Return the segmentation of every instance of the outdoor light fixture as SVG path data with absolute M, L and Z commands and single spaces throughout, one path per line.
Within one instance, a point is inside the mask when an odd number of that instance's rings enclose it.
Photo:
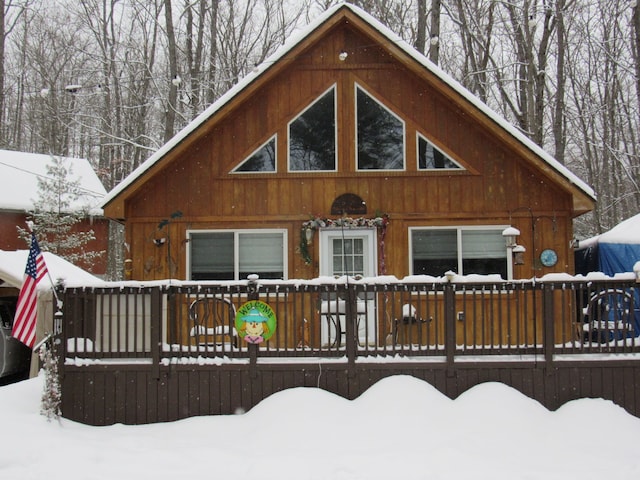
M 524 260 L 524 254 L 526 251 L 525 247 L 521 245 L 516 245 L 512 248 L 513 260 L 515 265 L 522 265 L 525 263 Z
M 514 227 L 509 227 L 503 230 L 502 235 L 505 239 L 506 245 L 509 248 L 514 248 L 516 245 L 516 239 L 520 234 L 520 230 Z
M 312 228 L 307 228 L 305 231 L 305 236 L 307 244 L 311 244 L 313 239 L 314 232 Z
M 131 280 L 132 276 L 133 268 L 133 260 L 131 259 L 125 259 L 124 262 L 124 269 L 125 279 L 127 280 Z
M 348 55 L 348 53 L 344 50 L 339 53 L 339 60 L 343 62 L 347 59 Z

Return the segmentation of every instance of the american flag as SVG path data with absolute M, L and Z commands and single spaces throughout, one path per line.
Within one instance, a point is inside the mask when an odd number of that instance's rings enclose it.
M 35 341 L 37 314 L 37 292 L 36 287 L 38 283 L 47 273 L 47 269 L 42 252 L 40 250 L 34 232 L 31 235 L 31 245 L 25 271 L 25 277 L 24 282 L 19 294 L 13 328 L 12 335 L 14 337 L 32 349 Z

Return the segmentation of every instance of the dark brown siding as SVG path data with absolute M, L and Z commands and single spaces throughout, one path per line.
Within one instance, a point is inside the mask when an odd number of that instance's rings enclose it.
M 199 415 L 232 414 L 248 410 L 272 394 L 292 387 L 318 387 L 348 399 L 355 399 L 378 381 L 391 375 L 410 375 L 428 382 L 453 400 L 473 386 L 486 382 L 501 382 L 536 400 L 550 410 L 556 410 L 568 401 L 583 398 L 602 398 L 613 401 L 635 416 L 640 416 L 640 395 L 637 388 L 640 383 L 640 366 L 635 362 L 557 362 L 552 369 L 531 363 L 462 364 L 452 369 L 430 364 L 367 364 L 350 370 L 341 364 L 313 364 L 258 365 L 254 372 L 241 365 L 194 367 L 179 365 L 161 369 L 159 378 L 154 378 L 150 369 L 137 366 L 106 366 L 97 368 L 67 367 L 62 384 L 64 402 L 62 415 L 72 420 L 93 425 L 108 425 L 116 423 L 139 424 L 172 421 Z
M 81 221 L 72 228 L 72 232 L 85 232 L 91 230 L 94 232 L 95 239 L 87 243 L 84 250 L 91 251 L 103 251 L 104 253 L 100 259 L 96 260 L 93 265 L 79 263 L 77 266 L 86 270 L 95 275 L 102 275 L 106 274 L 109 220 L 102 218 L 92 218 Z M 18 212 L 0 212 L 0 249 L 9 251 L 16 250 L 27 250 L 30 246 L 18 236 L 17 225 L 26 228 L 26 214 Z

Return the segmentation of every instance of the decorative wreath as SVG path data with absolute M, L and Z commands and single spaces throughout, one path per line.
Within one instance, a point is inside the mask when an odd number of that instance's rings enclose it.
M 373 218 L 357 217 L 359 218 L 346 217 L 342 217 L 335 219 L 325 218 L 318 216 L 314 217 L 310 220 L 303 223 L 301 228 L 300 243 L 300 252 L 306 265 L 311 264 L 312 260 L 308 247 L 307 231 L 314 231 L 321 228 L 344 228 L 348 229 L 365 227 L 370 228 L 375 227 L 381 233 L 378 237 L 379 244 L 380 264 L 381 274 L 385 274 L 386 268 L 385 263 L 384 246 L 386 229 L 390 219 L 388 214 L 380 214 Z

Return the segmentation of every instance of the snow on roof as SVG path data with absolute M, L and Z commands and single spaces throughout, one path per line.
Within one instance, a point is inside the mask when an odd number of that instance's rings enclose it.
M 0 177 L 8 179 L 0 190 L 0 209 L 6 210 L 27 211 L 34 210 L 34 200 L 38 200 L 38 179 L 48 177 L 47 168 L 52 162 L 52 155 L 37 154 L 4 150 L 0 150 Z M 93 215 L 102 215 L 100 204 L 107 192 L 87 159 L 54 156 L 62 159 L 66 169 L 71 171 L 68 180 L 72 182 L 78 181 L 83 193 L 70 207 L 80 210 L 87 208 Z
M 599 235 L 583 240 L 579 241 L 579 250 L 593 246 L 599 243 L 614 244 L 640 244 L 640 213 L 623 221 L 608 231 Z
M 66 285 L 85 286 L 98 286 L 104 284 L 102 280 L 76 266 L 64 259 L 50 252 L 43 252 L 44 258 L 52 281 L 57 282 L 61 279 Z M 21 288 L 24 278 L 25 269 L 29 251 L 25 250 L 10 251 L 0 250 L 0 281 L 16 288 Z M 51 282 L 46 278 L 38 283 L 38 290 L 45 291 L 51 289 Z
M 280 48 L 200 114 L 144 162 L 119 184 L 107 194 L 103 201 L 102 206 L 109 203 L 169 152 L 211 117 L 239 93 L 258 78 L 274 64 L 300 43 L 341 8 L 347 8 L 398 47 L 422 66 L 441 79 L 459 94 L 549 165 L 589 197 L 595 200 L 595 194 L 592 188 L 507 121 L 481 101 L 458 82 L 375 18 L 360 8 L 348 3 L 340 3 L 323 12 L 304 28 L 292 34 Z

